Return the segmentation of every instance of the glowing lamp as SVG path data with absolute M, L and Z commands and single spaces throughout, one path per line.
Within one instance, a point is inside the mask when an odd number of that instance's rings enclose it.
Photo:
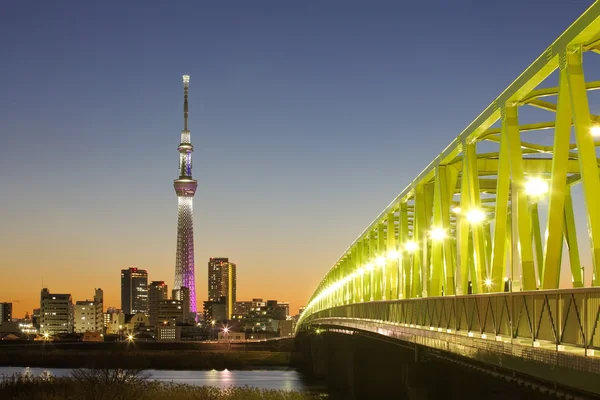
M 470 209 L 466 214 L 467 221 L 471 224 L 477 224 L 483 222 L 485 218 L 485 213 L 480 209 Z
M 593 137 L 600 137 L 600 125 L 596 124 L 595 124 L 591 126 L 590 131 L 590 132 Z
M 545 180 L 538 178 L 531 177 L 533 178 L 529 178 L 525 185 L 525 191 L 528 196 L 535 197 L 541 196 L 547 193 L 549 189 L 548 184 Z
M 386 266 L 385 265 L 386 261 L 384 257 L 380 256 L 376 258 L 376 265 L 380 267 Z
M 430 231 L 430 236 L 432 240 L 441 240 L 445 239 L 447 235 L 445 230 L 441 228 L 435 228 Z
M 412 252 L 411 253 L 417 250 L 418 248 L 418 246 L 416 242 L 414 241 L 409 241 L 405 244 L 405 248 L 408 252 Z
M 388 251 L 387 258 L 391 260 L 395 260 L 399 259 L 400 255 L 399 252 L 395 250 Z

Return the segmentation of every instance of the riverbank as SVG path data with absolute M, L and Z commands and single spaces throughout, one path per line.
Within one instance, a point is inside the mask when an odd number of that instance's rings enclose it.
M 109 350 L 95 349 L 62 349 L 51 346 L 41 347 L 31 347 L 4 349 L 0 352 L 0 366 L 44 367 L 49 368 L 120 368 L 143 369 L 170 369 L 175 370 L 246 369 L 270 367 L 288 367 L 296 365 L 295 358 L 288 352 L 252 351 L 216 351 L 186 350 L 178 351 L 129 349 L 125 351 L 118 349 Z
M 29 376 L 15 375 L 8 379 L 0 380 L 0 398 L 18 400 L 73 400 L 77 399 L 112 400 L 164 400 L 176 398 L 180 400 L 260 400 L 309 400 L 324 399 L 328 396 L 321 393 L 239 387 L 218 388 L 214 387 L 149 381 L 144 372 L 121 370 L 75 370 L 70 377 L 55 377 L 51 375 L 36 376 Z

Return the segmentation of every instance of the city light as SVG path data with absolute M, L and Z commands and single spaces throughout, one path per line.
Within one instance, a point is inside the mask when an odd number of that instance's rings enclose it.
M 489 286 L 490 288 L 492 284 L 492 280 L 490 278 L 486 278 L 484 282 L 485 286 L 489 288 Z
M 486 215 L 483 210 L 479 209 L 470 209 L 466 214 L 467 221 L 471 224 L 476 224 L 480 223 L 484 221 Z
M 405 244 L 405 248 L 408 252 L 412 252 L 411 253 L 417 250 L 418 248 L 418 246 L 416 242 L 414 241 L 409 241 Z
M 378 256 L 376 259 L 376 265 L 380 267 L 386 266 L 385 265 L 386 261 L 385 257 L 381 256 Z
M 532 177 L 528 179 L 525 185 L 525 191 L 528 196 L 533 197 L 538 197 L 548 193 L 549 187 L 548 189 L 548 184 L 546 180 L 539 178 Z
M 400 256 L 399 252 L 395 250 L 392 250 L 388 252 L 387 257 L 388 259 L 393 260 L 398 260 Z
M 223 333 L 227 334 L 229 332 L 229 328 L 228 327 L 224 327 L 223 329 Z
M 127 338 L 129 342 L 133 341 L 134 337 L 132 334 L 129 334 Z
M 49 338 L 49 334 L 48 333 L 44 333 L 43 337 L 44 335 L 44 339 L 48 339 Z
M 442 228 L 435 228 L 430 231 L 430 236 L 432 240 L 442 240 L 446 238 L 447 236 L 446 231 Z
M 590 131 L 590 132 L 593 137 L 600 137 L 600 125 L 596 124 L 595 124 L 591 126 Z

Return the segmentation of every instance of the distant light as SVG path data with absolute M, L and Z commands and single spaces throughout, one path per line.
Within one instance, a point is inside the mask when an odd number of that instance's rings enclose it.
M 504 277 L 504 282 L 506 282 L 510 279 L 508 277 Z
M 128 340 L 132 341 L 134 339 L 133 335 L 129 334 L 131 335 L 128 335 Z
M 49 338 L 49 334 L 48 333 L 44 333 L 44 338 L 47 338 L 45 339 Z
M 358 268 L 357 273 L 362 276 L 365 272 L 364 268 L 360 267 L 362 268 Z
M 409 241 L 405 244 L 405 248 L 408 252 L 412 252 L 411 253 L 417 250 L 418 248 L 418 246 L 416 242 L 414 241 Z
M 372 263 L 367 263 L 369 264 L 366 264 L 365 268 L 367 271 L 371 271 L 375 268 L 374 267 Z
M 442 240 L 446 238 L 447 236 L 446 231 L 442 228 L 435 228 L 430 231 L 430 236 L 432 240 Z
M 460 214 L 462 210 L 461 207 L 457 206 L 452 208 L 452 212 L 456 214 Z
M 228 327 L 224 327 L 223 330 L 223 332 L 227 334 L 229 332 L 229 328 Z
M 398 251 L 394 250 L 392 250 L 387 253 L 387 258 L 391 260 L 395 260 L 399 259 L 400 255 Z
M 492 280 L 490 278 L 486 278 L 484 282 L 484 284 L 488 287 L 490 287 L 492 284 Z
M 483 210 L 476 208 L 472 209 L 470 209 L 466 214 L 467 221 L 471 224 L 478 224 L 484 221 L 486 215 Z
M 532 177 L 528 179 L 525 185 L 525 190 L 526 194 L 532 197 L 536 197 L 541 196 L 547 193 L 549 189 L 547 181 L 543 179 L 539 178 Z
M 600 137 L 600 125 L 596 124 L 595 124 L 591 126 L 590 131 L 590 132 L 593 137 Z
M 378 256 L 376 259 L 376 264 L 381 267 L 385 266 L 386 260 L 383 256 Z

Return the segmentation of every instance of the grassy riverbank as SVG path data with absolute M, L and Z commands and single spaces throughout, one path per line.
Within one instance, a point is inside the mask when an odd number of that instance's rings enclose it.
M 203 351 L 191 350 L 177 351 L 128 349 L 128 351 L 91 349 L 62 349 L 49 346 L 45 347 L 4 349 L 0 353 L 0 366 L 21 366 L 55 368 L 109 368 L 154 369 L 197 370 L 212 369 L 244 369 L 262 367 L 286 367 L 293 364 L 291 353 L 287 352 L 253 351 Z
M 179 400 L 305 400 L 327 399 L 327 396 L 322 394 L 260 389 L 245 387 L 234 387 L 223 389 L 211 387 L 200 387 L 181 384 L 154 382 L 149 382 L 143 372 L 123 370 L 83 370 L 75 372 L 70 378 L 16 376 L 0 381 L 0 399 L 15 400 L 166 400 L 175 398 Z

